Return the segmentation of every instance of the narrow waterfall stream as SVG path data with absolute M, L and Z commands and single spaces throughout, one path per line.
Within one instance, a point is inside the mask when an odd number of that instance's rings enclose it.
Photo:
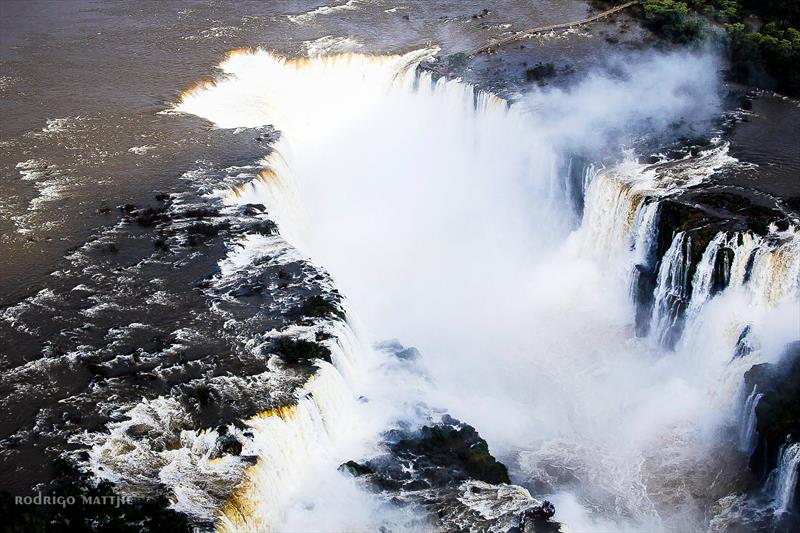
M 777 464 L 774 470 L 770 474 L 765 486 L 766 492 L 771 498 L 774 506 L 774 511 L 775 515 L 781 515 L 787 511 L 791 503 L 798 478 L 798 468 L 800 468 L 800 443 L 787 443 L 779 450 Z
M 756 416 L 755 412 L 759 402 L 763 395 L 757 391 L 757 386 L 754 386 L 752 391 L 748 396 L 744 404 L 742 411 L 742 420 L 740 424 L 739 444 L 740 450 L 744 452 L 749 456 L 755 447 L 757 435 L 756 428 Z

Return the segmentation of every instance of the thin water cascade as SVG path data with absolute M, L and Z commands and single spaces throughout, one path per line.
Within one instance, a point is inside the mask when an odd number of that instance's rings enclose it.
M 787 512 L 792 504 L 798 479 L 798 468 L 800 468 L 800 443 L 790 443 L 787 438 L 787 442 L 781 447 L 775 469 L 770 473 L 765 486 L 765 493 L 770 496 L 775 515 L 780 515 Z
M 329 454 L 336 455 L 343 437 L 352 428 L 349 424 L 348 411 L 352 410 L 354 400 L 352 393 L 333 366 L 324 364 L 316 376 L 305 386 L 297 405 L 264 413 L 247 422 L 256 439 L 250 452 L 258 456 L 258 462 L 248 470 L 248 479 L 227 502 L 218 520 L 217 527 L 223 532 L 266 530 L 284 522 L 286 510 L 309 481 L 306 476 L 313 472 L 313 464 L 324 462 Z
M 689 304 L 686 310 L 685 317 L 685 321 L 692 321 L 697 315 L 705 303 L 714 295 L 716 266 L 718 257 L 726 240 L 726 233 L 719 232 L 708 244 L 695 268 L 695 270 L 692 280 L 692 293 L 689 299 Z M 725 270 L 729 279 L 729 271 L 726 264 Z
M 674 346 L 680 333 L 681 308 L 686 305 L 688 298 L 687 291 L 689 275 L 689 251 L 691 247 L 691 235 L 680 231 L 673 239 L 670 247 L 662 259 L 658 274 L 658 279 L 654 294 L 653 334 L 658 346 L 669 347 Z
M 752 453 L 756 445 L 757 435 L 756 429 L 757 425 L 756 409 L 760 400 L 765 394 L 757 392 L 757 386 L 754 385 L 753 389 L 746 399 L 742 409 L 742 414 L 739 429 L 739 449 L 749 457 Z

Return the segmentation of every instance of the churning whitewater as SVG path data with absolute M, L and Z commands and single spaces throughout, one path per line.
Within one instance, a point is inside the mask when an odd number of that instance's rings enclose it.
M 219 67 L 223 74 L 184 93 L 175 110 L 200 116 L 223 128 L 274 126 L 281 136 L 264 159 L 258 179 L 233 190 L 219 190 L 229 204 L 264 204 L 285 240 L 326 271 L 347 300 L 348 322 L 329 343 L 335 356 L 306 383 L 304 396 L 287 412 L 271 412 L 250 421 L 258 460 L 222 511 L 216 525 L 223 530 L 365 529 L 387 523 L 398 529 L 423 527 L 336 471 L 344 461 L 377 453 L 381 432 L 400 421 L 413 422 L 421 405 L 442 409 L 475 426 L 510 471 L 513 482 L 556 504 L 556 519 L 569 530 L 703 530 L 733 491 L 754 441 L 752 413 L 759 399 L 755 389 L 743 390 L 743 374 L 755 363 L 776 361 L 784 345 L 796 336 L 800 242 L 799 229 L 770 227 L 766 236 L 730 231 L 713 236 L 697 264 L 691 264 L 692 236 L 681 232 L 667 238 L 669 246 L 660 262 L 655 257 L 661 200 L 704 181 L 720 169 L 738 164 L 721 141 L 682 159 L 642 164 L 628 148 L 642 135 L 664 133 L 676 120 L 709 118 L 718 112 L 716 64 L 712 56 L 689 54 L 646 55 L 616 66 L 614 76 L 599 71 L 569 90 L 534 91 L 510 103 L 458 80 L 436 79 L 419 65 L 437 51 L 424 49 L 394 56 L 342 55 L 289 60 L 261 50 L 232 51 Z M 394 368 L 375 344 L 394 338 L 422 353 L 420 370 Z M 634 295 L 642 271 L 654 272 L 651 313 L 640 319 Z M 775 474 L 775 498 L 779 507 L 794 474 Z M 239 257 L 257 257 L 262 239 L 241 240 Z M 797 461 L 797 445 L 782 451 L 782 462 Z M 750 350 L 732 358 L 746 330 Z M 596 163 L 575 169 L 589 155 Z

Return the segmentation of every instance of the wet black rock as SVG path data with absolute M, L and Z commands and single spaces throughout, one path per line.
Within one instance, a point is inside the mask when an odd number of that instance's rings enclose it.
M 246 204 L 240 207 L 242 214 L 246 216 L 255 216 L 261 213 L 266 212 L 266 207 L 262 204 Z
M 126 434 L 131 437 L 137 439 L 145 437 L 149 434 L 152 428 L 145 424 L 135 424 L 130 426 L 126 430 Z
M 493 484 L 511 483 L 506 467 L 491 455 L 486 442 L 473 427 L 445 415 L 441 422 L 415 430 L 395 429 L 388 432 L 385 436 L 389 453 L 360 465 L 353 465 L 362 474 L 368 472 L 373 474 L 372 482 L 384 487 L 402 487 L 411 483 L 435 487 L 451 487 L 470 479 L 478 480 Z M 406 465 L 414 465 L 410 470 Z
M 787 346 L 786 352 L 778 364 L 761 364 L 755 366 L 745 374 L 745 387 L 750 391 L 755 385 L 758 391 L 764 394 L 756 408 L 757 428 L 758 436 L 757 445 L 750 458 L 750 467 L 761 483 L 775 466 L 780 448 L 788 439 L 794 442 L 800 441 L 800 340 Z M 800 494 L 796 486 L 795 493 L 796 502 Z
M 730 267 L 734 259 L 734 250 L 728 247 L 723 247 L 716 254 L 714 268 L 712 276 L 712 285 L 710 290 L 712 296 L 717 294 L 726 288 L 730 282 Z
M 349 461 L 340 466 L 340 470 L 358 478 L 394 502 L 412 503 L 428 509 L 435 518 L 439 529 L 447 530 L 494 531 L 559 531 L 558 524 L 547 521 L 556 512 L 550 502 L 540 502 L 530 497 L 525 490 L 511 484 L 506 467 L 492 456 L 485 441 L 474 428 L 445 414 L 441 420 L 419 428 L 404 427 L 389 431 L 384 436 L 385 454 L 361 463 Z M 489 520 L 479 511 L 486 506 L 501 506 L 505 510 Z
M 46 505 L 17 503 L 14 496 L 6 492 L 0 493 L 0 515 L 4 517 L 3 531 L 17 533 L 113 532 L 126 533 L 143 533 L 169 531 L 177 533 L 193 531 L 185 516 L 169 508 L 171 503 L 163 494 L 152 498 L 122 499 L 113 491 L 113 485 L 107 482 L 93 484 L 89 477 L 64 460 L 55 461 L 55 478 L 42 492 L 40 501 L 63 502 L 59 504 Z
M 339 466 L 339 471 L 348 473 L 354 477 L 356 477 L 374 473 L 374 471 L 368 466 L 360 464 L 351 460 Z
M 215 457 L 219 457 L 223 455 L 235 455 L 237 456 L 241 454 L 243 447 L 241 442 L 236 437 L 225 431 L 225 426 L 221 426 L 223 432 L 218 436 L 216 444 Z
M 555 514 L 555 507 L 549 500 L 544 500 L 539 508 L 531 511 L 531 514 L 535 517 L 552 518 Z
M 216 236 L 219 232 L 217 228 L 213 224 L 202 222 L 194 223 L 187 227 L 187 233 L 190 235 L 200 235 L 205 237 L 209 237 Z
M 269 236 L 277 234 L 278 230 L 277 225 L 273 222 L 269 220 L 259 220 L 261 221 L 254 222 L 251 226 L 251 231 L 262 235 Z
M 554 63 L 539 63 L 531 68 L 526 69 L 526 80 L 529 82 L 543 83 L 547 79 L 555 75 L 556 71 Z
M 654 292 L 657 282 L 657 272 L 652 265 L 640 264 L 634 265 L 634 273 L 635 279 L 634 284 L 636 297 L 635 300 L 635 332 L 638 337 L 644 337 L 649 333 L 652 310 L 654 302 Z
M 300 305 L 289 311 L 288 315 L 293 318 L 309 317 L 318 318 L 331 317 L 344 318 L 344 313 L 336 302 L 332 298 L 321 295 L 313 295 L 303 300 Z
M 213 402 L 213 395 L 210 389 L 206 384 L 200 384 L 193 388 L 193 395 L 202 406 L 207 406 Z
M 164 213 L 164 208 L 146 208 L 133 211 L 131 214 L 138 225 L 144 227 L 151 227 L 156 225 L 156 224 L 170 219 L 170 216 Z
M 193 218 L 198 219 L 211 218 L 219 216 L 219 209 L 215 207 L 203 206 L 197 207 L 192 207 L 183 211 L 180 215 L 187 218 Z
M 196 222 L 191 224 L 186 228 L 187 236 L 187 243 L 191 246 L 196 246 L 201 244 L 208 239 L 219 235 L 220 231 L 229 228 L 229 223 L 225 222 L 214 224 L 206 222 Z
M 783 224 L 786 220 L 786 216 L 776 209 L 755 203 L 749 198 L 743 195 L 723 190 L 685 194 L 686 201 L 691 201 L 700 205 L 717 210 L 721 216 L 727 220 L 729 225 L 738 229 L 749 229 L 758 235 L 766 235 L 769 224 Z
M 425 457 L 426 468 L 448 467 L 450 473 L 467 478 L 476 479 L 494 484 L 511 482 L 505 465 L 497 461 L 490 453 L 486 441 L 482 439 L 473 427 L 446 416 L 439 425 L 423 427 L 418 436 L 400 439 L 393 447 L 398 456 L 414 456 Z
M 734 352 L 734 358 L 740 358 L 748 355 L 754 350 L 750 339 L 751 331 L 751 327 L 748 323 L 742 330 L 738 338 Z
M 281 337 L 274 342 L 273 346 L 273 350 L 281 359 L 290 364 L 309 364 L 318 358 L 331 363 L 331 353 L 328 348 L 316 342 L 300 339 L 295 339 L 287 337 Z

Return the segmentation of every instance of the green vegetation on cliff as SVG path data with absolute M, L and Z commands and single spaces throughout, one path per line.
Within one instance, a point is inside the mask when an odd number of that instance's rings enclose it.
M 676 43 L 687 43 L 700 39 L 708 28 L 722 29 L 729 49 L 733 74 L 738 81 L 774 89 L 793 95 L 800 94 L 800 0 L 643 0 L 641 12 L 647 25 L 658 34 Z

